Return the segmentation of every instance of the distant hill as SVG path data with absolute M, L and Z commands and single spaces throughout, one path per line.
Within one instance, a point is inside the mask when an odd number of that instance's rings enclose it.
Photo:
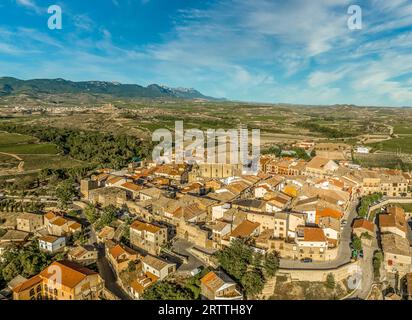
M 61 94 L 66 93 L 77 94 L 81 93 L 98 94 L 106 94 L 118 97 L 129 98 L 170 98 L 193 99 L 216 100 L 225 100 L 207 96 L 194 89 L 182 88 L 172 88 L 165 86 L 154 84 L 145 87 L 135 84 L 122 84 L 117 82 L 95 81 L 89 81 L 75 82 L 62 79 L 42 79 L 22 80 L 10 77 L 0 77 L 0 96 L 4 96 L 22 94 L 34 95 L 39 94 Z

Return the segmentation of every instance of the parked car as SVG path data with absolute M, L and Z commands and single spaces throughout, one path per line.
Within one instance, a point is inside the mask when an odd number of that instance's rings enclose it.
M 359 257 L 362 258 L 364 257 L 364 253 L 363 250 L 360 250 L 359 253 Z
M 347 220 L 345 219 L 344 218 L 341 222 L 342 227 L 343 226 L 347 224 Z
M 311 263 L 313 260 L 310 258 L 304 258 L 300 260 L 302 261 L 300 262 L 307 263 Z

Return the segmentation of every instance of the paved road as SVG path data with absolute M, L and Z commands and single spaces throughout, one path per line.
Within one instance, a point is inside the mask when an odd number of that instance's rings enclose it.
M 284 259 L 280 259 L 280 268 L 283 269 L 308 269 L 306 270 L 315 269 L 330 269 L 335 268 L 342 265 L 350 262 L 351 256 L 351 250 L 349 245 L 351 241 L 352 223 L 355 217 L 357 216 L 356 209 L 358 203 L 357 199 L 350 204 L 348 209 L 344 217 L 347 221 L 347 223 L 344 227 L 341 233 L 341 241 L 338 247 L 338 251 L 336 259 L 330 261 L 320 262 L 304 263 L 299 260 Z
M 368 296 L 372 286 L 374 278 L 373 264 L 372 263 L 373 258 L 373 254 L 376 249 L 376 244 L 371 247 L 367 246 L 363 246 L 364 254 L 364 258 L 359 260 L 360 261 L 359 270 L 358 272 L 360 273 L 357 278 L 361 280 L 356 283 L 356 288 L 352 294 L 349 298 L 351 299 L 355 298 L 362 299 L 366 299 Z
M 188 257 L 188 260 L 186 264 L 182 264 L 179 266 L 177 271 L 182 272 L 191 271 L 196 268 L 198 268 L 202 266 L 205 267 L 205 265 L 202 261 L 197 258 L 189 251 L 194 245 L 191 243 L 185 240 L 181 239 L 177 239 L 173 244 L 173 251 L 178 254 Z
M 373 259 L 373 255 L 375 251 L 379 249 L 378 240 L 378 232 L 376 227 L 375 229 L 375 236 L 371 246 L 363 246 L 364 258 L 360 260 L 360 265 L 359 265 L 361 273 L 361 280 L 358 287 L 357 287 L 349 298 L 367 299 L 374 281 Z

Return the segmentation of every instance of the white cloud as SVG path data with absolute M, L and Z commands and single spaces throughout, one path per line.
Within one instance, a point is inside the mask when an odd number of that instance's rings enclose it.
M 316 71 L 312 73 L 311 73 L 308 78 L 308 84 L 312 87 L 318 87 L 328 85 L 341 79 L 345 74 L 345 72 L 340 71 L 334 72 L 330 72 Z
M 35 11 L 36 13 L 40 13 L 42 11 L 40 7 L 36 4 L 34 0 L 16 0 L 16 3 L 19 5 Z

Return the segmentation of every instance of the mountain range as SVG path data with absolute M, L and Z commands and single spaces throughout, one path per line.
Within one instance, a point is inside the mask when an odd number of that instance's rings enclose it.
M 169 98 L 192 99 L 217 100 L 225 100 L 207 96 L 192 88 L 173 88 L 162 85 L 152 84 L 146 87 L 135 84 L 124 84 L 117 82 L 95 81 L 86 81 L 76 82 L 63 79 L 42 79 L 22 80 L 11 77 L 0 77 L 0 96 L 5 96 L 21 94 L 35 95 L 38 94 L 78 94 L 82 93 L 95 94 L 106 94 L 122 98 Z

